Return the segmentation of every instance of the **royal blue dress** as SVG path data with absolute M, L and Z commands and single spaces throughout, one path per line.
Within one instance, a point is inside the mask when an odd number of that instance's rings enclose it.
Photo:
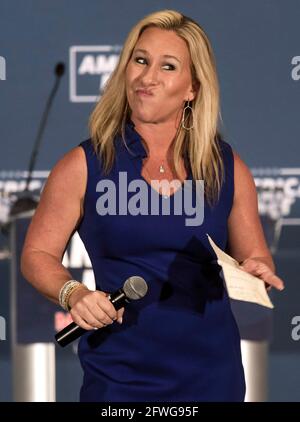
M 220 140 L 220 145 L 225 167 L 225 179 L 217 205 L 212 209 L 205 203 L 203 224 L 196 226 L 187 226 L 185 212 L 181 215 L 160 215 L 133 215 L 129 214 L 115 215 L 98 215 L 97 204 L 100 195 L 98 182 L 109 179 L 115 183 L 117 206 L 119 201 L 118 192 L 120 172 L 126 172 L 128 183 L 134 180 L 145 181 L 141 175 L 142 160 L 146 155 L 142 142 L 132 123 L 127 123 L 125 135 L 127 148 L 120 137 L 115 138 L 116 158 L 112 171 L 107 175 L 103 174 L 101 163 L 94 151 L 90 139 L 80 144 L 85 151 L 88 171 L 88 178 L 84 206 L 84 216 L 78 228 L 78 232 L 85 245 L 93 266 L 97 289 L 107 292 L 115 292 L 130 276 L 142 276 L 150 288 L 144 298 L 126 305 L 122 325 L 115 323 L 103 329 L 87 333 L 81 338 L 78 351 L 84 375 L 80 396 L 81 401 L 111 402 L 118 401 L 170 402 L 193 401 L 243 401 L 245 392 L 244 374 L 241 360 L 239 332 L 232 313 L 229 300 L 220 275 L 220 267 L 215 263 L 216 257 L 208 241 L 207 232 L 222 249 L 226 249 L 227 237 L 227 220 L 233 203 L 233 157 L 231 146 Z M 158 195 L 161 207 L 163 201 L 170 201 L 170 211 L 180 190 L 167 200 L 147 184 L 150 203 L 151 195 Z M 128 200 L 134 196 L 135 192 L 128 192 Z M 122 186 L 121 194 L 126 194 Z

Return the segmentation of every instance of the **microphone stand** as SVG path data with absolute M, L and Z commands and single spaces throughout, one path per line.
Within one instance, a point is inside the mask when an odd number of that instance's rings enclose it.
M 24 281 L 20 268 L 21 251 L 32 214 L 38 204 L 38 200 L 29 189 L 31 180 L 42 138 L 53 102 L 58 89 L 61 77 L 64 73 L 65 67 L 63 63 L 58 63 L 55 68 L 55 82 L 46 103 L 38 129 L 30 159 L 25 187 L 11 206 L 9 222 L 7 226 L 10 238 L 11 257 L 10 308 L 11 312 L 10 321 L 12 359 L 14 371 L 13 384 L 13 393 L 14 401 L 26 402 L 39 401 L 55 401 L 55 381 L 53 377 L 55 373 L 55 348 L 54 343 L 33 341 L 26 344 L 22 342 L 22 326 L 20 322 L 26 311 L 20 305 L 21 297 L 30 298 L 31 302 L 39 307 L 39 302 L 35 298 L 35 294 Z M 20 379 L 25 381 L 20 383 Z
M 55 76 L 56 76 L 54 85 L 47 100 L 45 108 L 39 125 L 37 134 L 32 151 L 28 168 L 28 173 L 25 187 L 19 198 L 14 202 L 11 208 L 10 212 L 10 216 L 14 216 L 21 213 L 33 210 L 37 207 L 38 201 L 30 194 L 29 187 L 31 180 L 37 157 L 41 143 L 43 134 L 46 126 L 50 111 L 62 77 L 65 71 L 65 65 L 62 63 L 58 63 L 55 67 Z

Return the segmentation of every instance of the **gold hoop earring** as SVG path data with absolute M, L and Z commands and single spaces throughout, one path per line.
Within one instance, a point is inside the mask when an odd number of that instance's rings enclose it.
M 190 107 L 190 102 L 188 99 L 187 103 L 188 104 L 184 107 L 182 117 L 181 124 L 183 128 L 184 129 L 188 131 L 192 129 L 193 129 L 194 125 L 194 118 L 193 109 L 191 105 Z M 186 114 L 188 111 L 189 110 L 190 110 L 190 114 L 192 118 L 192 123 L 190 127 L 186 127 L 185 124 L 188 117 Z

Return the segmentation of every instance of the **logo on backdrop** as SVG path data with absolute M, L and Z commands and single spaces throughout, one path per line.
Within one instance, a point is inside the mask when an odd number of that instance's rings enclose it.
M 0 56 L 0 80 L 6 80 L 6 61 L 4 57 Z
M 294 56 L 291 62 L 294 67 L 292 69 L 291 73 L 292 79 L 296 81 L 300 80 L 300 56 Z
M 69 55 L 70 83 L 69 87 L 70 91 L 70 101 L 79 103 L 94 102 L 99 98 L 106 82 L 118 63 L 121 46 L 114 46 L 104 45 L 102 46 L 71 46 L 69 50 Z
M 9 218 L 9 213 L 13 202 L 17 199 L 19 194 L 24 191 L 26 184 L 28 173 L 27 171 L 0 171 L 0 226 L 7 223 Z M 32 175 L 32 179 L 29 186 L 30 191 L 34 197 L 39 197 L 41 191 L 45 181 L 48 176 L 49 171 L 34 171 Z
M 269 232 L 269 244 L 273 253 L 278 249 L 280 239 L 285 231 L 287 234 L 286 244 L 292 248 L 296 241 L 295 236 L 299 238 L 300 230 L 300 168 L 260 168 L 252 170 L 258 194 L 259 213 Z

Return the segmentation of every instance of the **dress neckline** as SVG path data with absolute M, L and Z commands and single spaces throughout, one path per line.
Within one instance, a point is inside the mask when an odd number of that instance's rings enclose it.
M 134 163 L 138 169 L 139 178 L 145 182 L 150 190 L 155 192 L 160 197 L 165 200 L 170 199 L 178 193 L 183 190 L 187 182 L 191 182 L 191 170 L 190 165 L 187 165 L 187 174 L 184 180 L 180 182 L 180 186 L 170 195 L 165 195 L 161 193 L 153 187 L 151 183 L 142 175 L 143 165 L 143 159 L 148 157 L 147 152 L 143 144 L 141 135 L 136 131 L 133 123 L 130 119 L 126 124 L 125 129 L 125 138 L 123 141 L 131 159 L 134 159 Z M 180 180 L 178 179 L 172 179 L 175 180 Z

